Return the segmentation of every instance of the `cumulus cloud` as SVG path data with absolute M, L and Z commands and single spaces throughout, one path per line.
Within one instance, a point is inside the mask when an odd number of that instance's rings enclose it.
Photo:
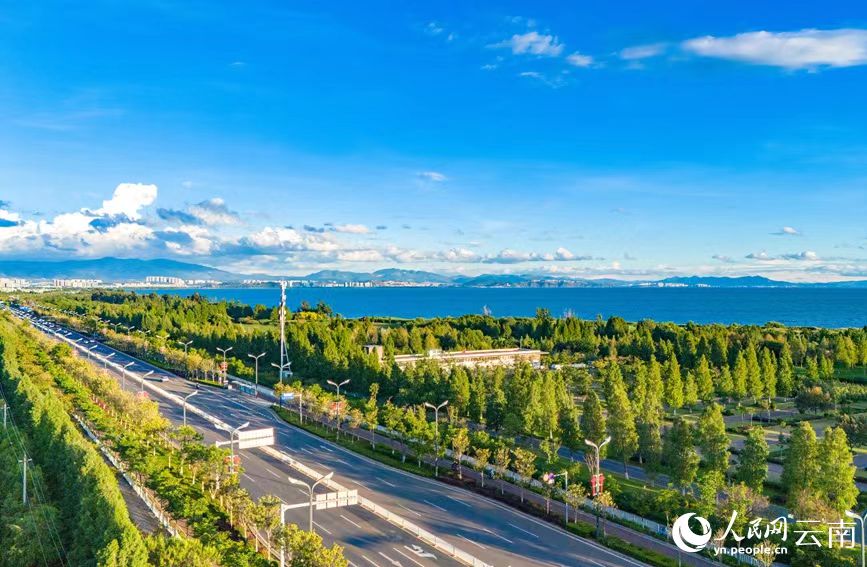
M 184 210 L 160 208 L 156 211 L 158 217 L 170 223 L 211 226 L 240 224 L 240 216 L 235 212 L 230 210 L 221 198 L 212 198 L 189 206 Z
M 807 69 L 821 67 L 847 67 L 867 64 L 867 30 L 855 29 L 820 30 L 814 28 L 791 32 L 773 32 L 763 31 L 743 33 L 726 37 L 705 36 L 688 40 L 682 43 L 683 49 L 697 55 L 739 61 L 752 64 L 775 66 L 790 69 Z
M 442 173 L 435 171 L 422 171 L 417 174 L 418 178 L 424 181 L 434 182 L 438 183 L 446 181 L 448 178 Z
M 536 31 L 530 31 L 523 34 L 515 34 L 510 38 L 501 42 L 491 45 L 492 48 L 504 48 L 511 49 L 513 54 L 524 54 L 549 57 L 557 57 L 561 55 L 564 49 L 564 44 L 560 42 L 556 36 L 548 34 L 541 34 Z
M 793 227 L 789 226 L 784 226 L 779 230 L 771 234 L 785 236 L 801 236 L 802 234 L 800 231 Z
M 372 231 L 365 225 L 361 224 L 342 224 L 333 226 L 333 230 L 340 233 L 359 234 L 367 234 Z
M 745 258 L 755 260 L 768 260 L 772 258 L 764 251 L 760 252 L 750 253 L 745 256 Z
M 819 259 L 819 258 L 816 252 L 807 250 L 802 252 L 783 254 L 780 258 L 790 260 L 795 260 L 814 261 Z
M 622 50 L 619 53 L 620 58 L 629 61 L 636 61 L 654 57 L 663 54 L 668 46 L 664 43 L 655 43 L 651 44 L 647 44 L 629 47 Z
M 138 220 L 140 216 L 140 210 L 150 205 L 157 199 L 157 186 L 137 183 L 121 183 L 116 188 L 111 199 L 105 200 L 100 209 L 93 211 L 93 215 L 122 216 L 131 220 Z
M 566 57 L 566 61 L 571 65 L 577 67 L 590 67 L 594 62 L 593 57 L 588 55 L 582 54 L 578 52 L 574 52 Z

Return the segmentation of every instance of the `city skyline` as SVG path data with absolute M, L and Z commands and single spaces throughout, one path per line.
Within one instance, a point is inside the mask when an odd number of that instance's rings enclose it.
M 0 16 L 0 114 L 6 127 L 0 133 L 0 259 L 172 258 L 239 272 L 301 275 L 324 268 L 368 272 L 389 266 L 453 274 L 538 273 L 589 278 L 649 279 L 677 275 L 760 275 L 794 282 L 867 278 L 867 232 L 863 227 L 867 113 L 861 101 L 867 62 L 867 20 L 849 1 L 813 7 L 696 7 L 686 3 L 581 10 L 578 6 L 489 4 L 483 8 L 335 4 L 328 8 L 286 8 L 276 4 L 190 6 L 142 2 L 122 6 L 98 3 L 69 12 L 51 4 L 10 6 Z

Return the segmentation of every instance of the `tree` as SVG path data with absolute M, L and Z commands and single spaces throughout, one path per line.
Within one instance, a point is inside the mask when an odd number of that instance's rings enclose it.
M 475 470 L 480 473 L 481 487 L 484 488 L 484 481 L 486 470 L 491 458 L 491 450 L 486 447 L 477 447 L 474 452 L 475 463 L 474 466 Z
M 721 396 L 730 397 L 733 395 L 734 388 L 734 384 L 731 372 L 727 364 L 726 364 L 721 367 L 719 378 L 717 391 Z
M 747 346 L 745 355 L 747 378 L 747 390 L 750 396 L 756 400 L 762 396 L 764 392 L 764 386 L 762 382 L 761 370 L 754 344 L 751 341 Z
M 494 450 L 494 459 L 495 473 L 500 482 L 499 481 L 501 496 L 504 492 L 504 479 L 511 462 L 511 451 L 505 444 L 501 444 Z
M 842 517 L 846 510 L 853 508 L 856 503 L 859 491 L 855 483 L 855 467 L 852 455 L 845 432 L 840 428 L 826 428 L 823 439 L 818 448 L 819 473 L 814 486 L 825 498 L 831 507 Z
M 379 407 L 377 402 L 377 398 L 380 386 L 378 382 L 370 384 L 369 397 L 364 406 L 364 420 L 371 433 L 371 445 L 374 450 L 376 447 L 376 431 L 378 424 Z
M 734 478 L 761 494 L 768 472 L 767 460 L 769 455 L 769 450 L 764 430 L 760 425 L 750 429 L 739 456 L 737 471 Z
M 683 400 L 685 405 L 692 409 L 698 402 L 698 391 L 695 377 L 692 371 L 687 371 L 684 386 L 684 396 Z
M 665 388 L 666 400 L 668 404 L 675 412 L 684 405 L 684 390 L 681 369 L 676 357 L 672 356 L 669 360 L 666 367 L 665 378 Z
M 513 450 L 514 458 L 514 465 L 515 471 L 521 478 L 519 481 L 521 502 L 523 503 L 524 499 L 524 485 L 532 480 L 532 475 L 536 472 L 535 459 L 535 454 L 531 451 L 518 447 Z
M 779 357 L 779 363 L 777 369 L 777 388 L 781 396 L 791 396 L 794 390 L 794 366 L 791 351 L 788 342 L 784 342 Z
M 279 497 L 272 495 L 263 495 L 254 506 L 254 521 L 257 527 L 265 531 L 269 551 L 270 553 L 272 542 L 272 536 L 276 528 L 280 525 L 281 501 Z
M 671 480 L 684 493 L 693 481 L 697 472 L 700 459 L 693 446 L 693 436 L 690 426 L 682 418 L 678 417 L 666 433 L 664 440 L 664 453 Z
M 696 370 L 696 383 L 698 392 L 698 398 L 706 403 L 711 401 L 713 399 L 714 391 L 714 386 L 710 366 L 707 357 L 702 355 Z
M 639 458 L 646 466 L 647 471 L 651 474 L 657 471 L 660 463 L 662 450 L 661 428 L 663 413 L 662 401 L 663 385 L 660 366 L 656 361 L 655 357 L 651 356 L 651 361 L 648 367 L 646 393 L 643 405 L 638 408 L 637 429 L 639 440 Z
M 733 385 L 733 394 L 736 399 L 741 400 L 746 396 L 748 390 L 747 385 L 747 378 L 748 374 L 746 362 L 743 351 L 739 351 L 737 355 L 732 375 Z
M 704 411 L 698 421 L 698 442 L 704 459 L 710 469 L 719 471 L 725 476 L 729 463 L 729 439 L 726 433 L 724 420 L 722 415 L 721 406 L 713 402 Z
M 601 443 L 604 439 L 606 434 L 606 422 L 601 403 L 595 391 L 591 390 L 585 398 L 583 405 L 583 409 L 579 424 L 582 438 L 587 439 L 597 444 Z
M 463 458 L 469 446 L 469 439 L 468 430 L 464 427 L 459 427 L 454 432 L 452 439 L 453 458 L 457 466 L 458 479 L 462 479 L 462 466 Z
M 761 377 L 764 387 L 764 394 L 768 401 L 769 411 L 770 409 L 771 401 L 777 394 L 777 367 L 774 358 L 769 349 L 765 348 L 762 351 L 761 364 L 760 362 Z
M 638 448 L 638 436 L 631 404 L 622 381 L 612 385 L 611 396 L 608 400 L 608 429 L 611 439 L 610 446 L 613 453 L 622 459 L 624 467 L 624 473 L 627 479 L 629 478 L 627 462 L 634 455 Z
M 797 509 L 797 501 L 796 496 L 803 491 L 810 491 L 819 473 L 819 465 L 817 461 L 818 451 L 818 445 L 815 433 L 809 422 L 801 421 L 793 431 L 785 450 L 783 468 L 781 477 L 782 485 L 786 488 L 788 506 L 793 510 Z

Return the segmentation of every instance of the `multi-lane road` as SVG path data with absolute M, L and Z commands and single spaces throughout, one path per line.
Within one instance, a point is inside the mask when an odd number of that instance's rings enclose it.
M 132 363 L 127 372 L 126 389 L 140 390 L 139 376 L 153 370 L 149 378 L 158 389 L 148 389 L 164 415 L 174 423 L 182 422 L 182 409 L 177 402 L 158 394 L 159 389 L 179 397 L 198 391 L 188 404 L 233 426 L 250 421 L 250 429 L 273 427 L 275 432 L 275 448 L 321 473 L 335 472 L 334 480 L 349 489 L 357 489 L 360 494 L 486 563 L 495 566 L 555 565 L 568 566 L 639 566 L 644 564 L 475 493 L 400 471 L 354 453 L 285 423 L 274 415 L 267 400 L 231 390 L 202 387 L 198 389 L 190 382 L 77 333 L 32 317 L 31 321 L 44 331 L 90 351 L 94 365 L 105 366 L 104 358 L 110 355 L 108 369 L 120 379 L 117 367 Z M 356 566 L 393 567 L 430 567 L 459 564 L 453 559 L 358 505 L 315 512 L 315 527 L 326 543 L 336 542 L 344 547 L 347 558 Z M 238 450 L 244 471 L 240 483 L 255 497 L 273 493 L 289 504 L 305 502 L 306 493 L 288 482 L 287 476 L 299 477 L 299 473 L 260 449 Z M 204 435 L 204 442 L 227 441 L 228 435 L 194 412 L 187 411 L 187 421 Z M 307 508 L 287 510 L 286 520 L 305 527 L 307 523 Z

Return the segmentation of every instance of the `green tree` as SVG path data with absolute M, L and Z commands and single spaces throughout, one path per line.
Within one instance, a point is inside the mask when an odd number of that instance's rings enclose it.
M 484 481 L 486 470 L 491 458 L 491 450 L 487 447 L 476 447 L 474 451 L 474 460 L 475 458 L 474 469 L 480 474 L 481 487 L 484 488 Z
M 684 493 L 694 480 L 697 472 L 700 459 L 693 446 L 693 436 L 690 425 L 678 416 L 664 436 L 664 454 L 672 483 Z
M 515 472 L 522 477 L 519 481 L 520 491 L 520 499 L 523 504 L 524 498 L 524 485 L 532 480 L 532 477 L 536 470 L 535 459 L 535 454 L 531 451 L 518 447 L 513 450 L 514 458 L 514 464 Z
M 733 383 L 733 394 L 736 399 L 741 400 L 747 395 L 748 389 L 747 385 L 748 381 L 748 373 L 746 361 L 743 351 L 739 351 L 736 358 L 732 375 Z
M 855 467 L 852 455 L 845 432 L 840 428 L 826 428 L 823 439 L 818 448 L 819 473 L 814 486 L 824 497 L 831 507 L 842 517 L 846 510 L 850 510 L 855 506 L 859 492 L 855 482 Z
M 698 398 L 704 402 L 709 402 L 713 399 L 714 393 L 714 387 L 712 375 L 709 363 L 707 357 L 702 355 L 696 370 L 696 383 L 698 392 Z
M 632 406 L 622 381 L 612 385 L 611 396 L 608 400 L 608 430 L 611 437 L 610 446 L 613 454 L 621 458 L 624 466 L 624 473 L 627 479 L 629 478 L 627 462 L 634 455 L 638 448 L 638 436 Z
M 725 475 L 729 464 L 729 439 L 727 435 L 720 405 L 712 402 L 703 412 L 699 419 L 697 427 L 697 439 L 704 459 L 709 469 L 716 470 Z
M 379 383 L 372 383 L 370 386 L 369 397 L 364 406 L 364 420 L 371 433 L 371 445 L 374 450 L 376 447 L 376 430 L 378 425 L 379 407 L 377 400 L 380 387 Z
M 591 390 L 585 398 L 583 405 L 583 410 L 580 419 L 580 430 L 583 439 L 588 439 L 598 444 L 602 442 L 606 435 L 606 422 L 601 403 L 595 391 Z
M 684 390 L 682 376 L 680 366 L 676 358 L 673 355 L 669 360 L 666 366 L 665 379 L 665 388 L 666 400 L 669 407 L 676 411 L 684 405 Z
M 468 430 L 464 427 L 459 427 L 454 432 L 452 436 L 452 443 L 453 459 L 457 466 L 458 479 L 462 479 L 462 468 L 463 458 L 470 444 Z
M 750 396 L 756 400 L 762 396 L 764 392 L 764 385 L 762 381 L 761 368 L 758 359 L 754 344 L 751 341 L 746 348 L 745 361 L 746 359 L 746 369 L 747 389 Z
M 794 429 L 785 449 L 781 484 L 787 490 L 788 506 L 794 510 L 798 507 L 797 497 L 800 492 L 810 490 L 816 480 L 819 473 L 818 452 L 818 444 L 814 430 L 808 421 L 802 421 Z
M 769 449 L 765 437 L 764 429 L 760 425 L 750 429 L 739 456 L 735 479 L 742 482 L 757 492 L 761 494 L 768 471 L 768 463 Z

